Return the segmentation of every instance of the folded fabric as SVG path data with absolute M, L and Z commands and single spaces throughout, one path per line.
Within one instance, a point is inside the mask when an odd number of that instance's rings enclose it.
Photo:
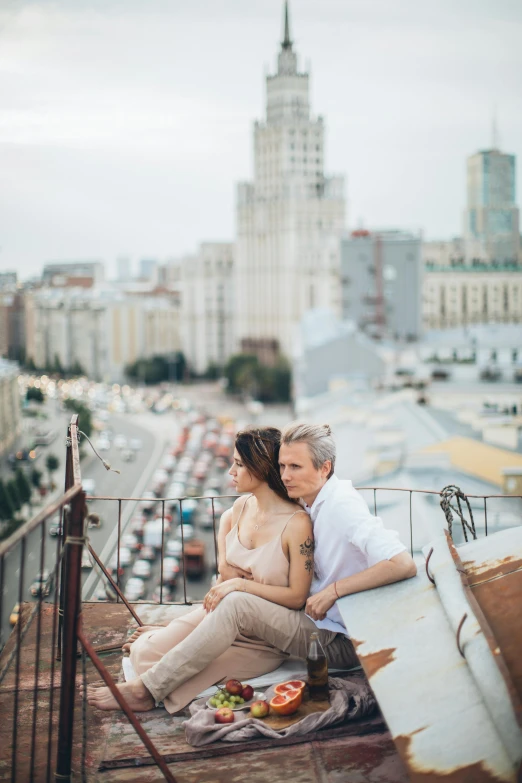
M 262 720 L 250 717 L 248 712 L 236 711 L 234 724 L 215 724 L 214 711 L 206 708 L 206 699 L 197 700 L 190 705 L 191 718 L 184 722 L 186 739 L 189 744 L 196 747 L 203 746 L 221 740 L 229 742 L 241 742 L 266 737 L 273 738 L 304 735 L 346 720 L 354 720 L 369 716 L 376 708 L 376 701 L 368 682 L 361 676 L 352 680 L 329 677 L 330 707 L 327 711 L 308 714 L 303 719 L 284 729 L 275 730 Z M 266 691 L 265 695 L 269 702 L 275 692 L 273 686 Z

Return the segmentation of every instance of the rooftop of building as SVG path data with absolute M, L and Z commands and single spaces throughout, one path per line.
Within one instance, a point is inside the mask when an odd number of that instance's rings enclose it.
M 448 265 L 427 261 L 425 265 L 426 271 L 448 274 L 449 273 L 474 273 L 478 274 L 486 272 L 491 273 L 511 272 L 522 273 L 522 264 L 515 261 L 506 261 L 502 262 L 498 261 L 487 262 L 477 260 L 470 263 L 461 262 L 460 259 L 452 259 L 452 263 Z

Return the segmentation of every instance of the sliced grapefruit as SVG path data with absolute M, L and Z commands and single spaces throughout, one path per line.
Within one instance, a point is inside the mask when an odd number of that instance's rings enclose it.
M 290 690 L 285 693 L 274 696 L 270 702 L 270 708 L 277 714 L 286 716 L 295 713 L 298 709 L 302 702 L 302 690 Z
M 287 681 L 279 684 L 275 686 L 274 690 L 276 694 L 284 694 L 291 690 L 303 690 L 306 686 L 306 682 L 299 680 L 295 680 L 291 681 Z

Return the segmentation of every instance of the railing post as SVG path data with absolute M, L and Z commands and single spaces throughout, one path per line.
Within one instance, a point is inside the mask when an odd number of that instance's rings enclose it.
M 66 449 L 65 478 L 64 487 L 64 492 L 66 492 L 75 484 L 75 459 L 73 455 L 73 449 L 71 431 L 71 426 L 74 432 L 75 446 L 74 452 L 77 458 L 77 472 L 80 477 L 79 468 L 79 454 L 77 436 L 78 424 L 79 418 L 78 414 L 74 414 L 69 425 Z M 58 630 L 57 639 L 57 653 L 56 660 L 61 661 L 62 645 L 62 637 L 63 615 L 64 611 L 63 604 L 63 598 L 65 590 L 65 563 L 63 558 L 59 567 L 55 589 L 58 590 L 59 598 Z M 65 511 L 62 507 L 60 514 L 60 519 L 62 530 L 60 535 L 62 547 L 63 548 L 67 532 L 66 528 Z
M 70 503 L 69 513 L 64 514 L 65 546 L 63 565 L 64 578 L 61 599 L 63 614 L 60 702 L 59 714 L 57 760 L 55 779 L 62 781 L 71 781 L 71 773 L 77 650 L 77 629 L 78 617 L 81 607 L 81 561 L 83 544 L 85 509 L 85 493 L 80 490 Z M 79 459 L 76 422 L 71 421 L 69 429 L 68 456 L 68 468 L 72 469 L 72 484 L 78 484 L 80 480 L 79 467 Z

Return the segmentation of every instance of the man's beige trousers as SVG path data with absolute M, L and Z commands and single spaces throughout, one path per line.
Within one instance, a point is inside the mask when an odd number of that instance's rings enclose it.
M 238 637 L 261 640 L 286 654 L 305 659 L 308 651 L 310 632 L 318 630 L 314 623 L 301 611 L 291 610 L 260 598 L 243 592 L 232 592 L 223 599 L 215 610 L 207 615 L 187 637 L 168 652 L 151 668 L 140 676 L 142 681 L 157 703 L 207 666 L 230 647 Z M 359 664 L 353 645 L 345 635 L 319 629 L 319 637 L 327 656 L 329 666 L 333 668 L 350 668 Z

